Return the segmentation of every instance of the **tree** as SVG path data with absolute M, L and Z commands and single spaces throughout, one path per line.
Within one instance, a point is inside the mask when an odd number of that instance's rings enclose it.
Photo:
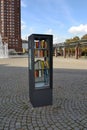
M 87 34 L 86 34 L 82 36 L 81 39 L 82 40 L 87 40 Z
M 77 42 L 81 39 L 77 36 L 73 37 L 73 42 Z
M 66 41 L 66 44 L 75 43 L 73 42 L 77 42 L 81 39 L 77 36 L 74 37 L 70 39 L 66 39 L 65 43 Z
M 70 44 L 71 43 L 71 39 L 66 39 L 65 42 L 66 44 Z

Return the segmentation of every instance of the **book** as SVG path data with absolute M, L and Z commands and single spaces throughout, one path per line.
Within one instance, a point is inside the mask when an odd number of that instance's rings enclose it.
M 40 57 L 44 57 L 44 51 L 42 50 L 40 50 Z
M 36 42 L 36 48 L 38 48 L 38 42 Z
M 45 40 L 41 40 L 41 48 L 44 48 L 45 46 Z
M 35 78 L 39 77 L 39 71 L 37 70 L 35 70 Z
M 47 57 L 47 50 L 45 50 L 44 53 L 44 57 Z
M 35 65 L 33 66 L 35 66 L 35 70 L 38 70 L 39 68 L 39 66 L 38 61 L 35 61 Z
M 39 77 L 41 77 L 42 76 L 41 71 L 40 69 L 39 71 Z
M 39 40 L 38 44 L 38 48 L 41 48 L 41 44 Z
M 38 55 L 38 51 L 36 50 L 34 50 L 34 56 L 37 57 Z
M 41 61 L 41 68 L 44 69 L 44 61 Z
M 40 60 L 36 60 L 38 61 L 35 61 L 35 70 L 44 69 L 44 61 Z
M 38 64 L 39 69 L 41 69 L 41 59 L 40 61 L 39 59 Z
M 48 46 L 47 47 L 47 42 L 45 40 L 45 47 L 43 48 L 47 48 Z

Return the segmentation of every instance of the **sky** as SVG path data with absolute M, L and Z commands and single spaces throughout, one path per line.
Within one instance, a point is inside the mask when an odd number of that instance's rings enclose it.
M 80 38 L 84 35 L 87 34 L 87 0 L 21 0 L 21 29 L 22 39 L 27 39 L 28 36 L 32 34 L 52 34 L 53 36 L 53 42 L 54 44 L 58 43 L 63 42 L 67 39 L 72 38 L 76 36 L 79 36 Z

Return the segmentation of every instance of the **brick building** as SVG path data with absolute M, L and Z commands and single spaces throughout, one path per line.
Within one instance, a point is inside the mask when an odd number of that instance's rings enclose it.
M 0 0 L 0 33 L 2 37 L 3 43 L 6 43 L 4 42 L 8 43 L 8 48 L 11 49 L 15 49 L 17 52 L 22 51 L 22 47 L 21 32 L 21 13 L 20 0 Z

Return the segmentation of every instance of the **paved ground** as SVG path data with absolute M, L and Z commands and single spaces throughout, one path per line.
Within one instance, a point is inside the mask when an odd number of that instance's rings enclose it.
M 81 59 L 83 60 L 54 58 L 54 62 L 53 81 L 54 81 L 53 86 L 53 105 L 51 106 L 46 106 L 37 108 L 33 108 L 29 100 L 29 96 L 28 77 L 27 58 L 12 58 L 8 59 L 0 59 L 0 130 L 87 130 L 87 60 Z

